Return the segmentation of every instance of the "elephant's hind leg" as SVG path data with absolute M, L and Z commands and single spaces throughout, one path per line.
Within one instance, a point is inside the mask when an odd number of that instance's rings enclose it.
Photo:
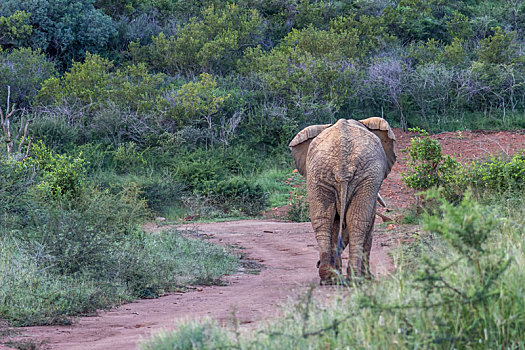
M 372 234 L 375 215 L 375 202 L 377 195 L 373 190 L 363 187 L 353 196 L 347 212 L 346 218 L 349 240 L 349 260 L 347 269 L 348 279 L 355 277 L 360 277 L 368 273 L 369 265 L 370 250 L 372 242 Z
M 370 222 L 369 227 L 366 233 L 364 242 L 363 253 L 363 257 L 362 272 L 361 270 L 362 275 L 368 278 L 373 278 L 370 268 L 370 256 L 372 244 L 373 236 L 373 232 L 375 215 Z M 373 212 L 376 213 L 376 206 L 375 204 Z
M 332 231 L 333 223 L 336 213 L 336 207 L 335 200 L 332 192 L 325 188 L 318 188 L 312 190 L 314 186 L 309 186 L 310 216 L 316 239 L 318 243 L 320 258 L 318 265 L 319 269 L 319 275 L 321 279 L 321 284 L 331 284 L 336 282 L 338 277 L 337 270 L 337 266 L 333 252 L 333 246 L 335 242 L 332 241 Z

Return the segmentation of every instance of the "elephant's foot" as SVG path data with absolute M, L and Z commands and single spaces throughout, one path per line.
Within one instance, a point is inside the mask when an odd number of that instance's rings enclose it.
M 334 266 L 327 264 L 320 264 L 319 267 L 320 284 L 323 285 L 331 285 L 338 284 L 340 279 L 340 274 L 337 273 L 337 270 L 335 270 Z
M 320 285 L 329 285 L 343 283 L 342 278 L 341 269 L 337 267 L 333 256 L 328 253 L 321 253 L 320 258 L 317 264 L 319 271 L 319 275 L 321 279 Z

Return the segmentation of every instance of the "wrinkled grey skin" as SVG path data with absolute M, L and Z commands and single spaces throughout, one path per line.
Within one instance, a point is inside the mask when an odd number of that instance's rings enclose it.
M 348 278 L 370 275 L 369 264 L 377 199 L 379 188 L 391 169 L 396 159 L 395 148 L 395 136 L 385 120 L 380 118 L 370 118 L 362 121 L 341 119 L 332 125 L 317 125 L 306 128 L 295 137 L 290 146 L 298 170 L 306 178 L 311 221 L 319 247 L 320 257 L 318 264 L 321 283 L 326 284 L 337 282 L 342 267 L 340 253 L 348 244 L 349 248 Z M 339 234 L 342 242 L 338 248 Z

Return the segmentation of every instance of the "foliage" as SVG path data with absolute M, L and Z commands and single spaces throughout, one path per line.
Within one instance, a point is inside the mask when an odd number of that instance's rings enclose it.
M 268 195 L 261 187 L 256 184 L 252 184 L 249 180 L 238 177 L 234 177 L 229 179 L 217 182 L 210 190 L 214 203 L 227 212 L 235 210 L 239 211 L 251 216 L 257 216 L 262 210 L 266 208 L 268 204 Z
M 23 11 L 16 11 L 8 17 L 0 16 L 0 48 L 3 47 L 18 46 L 20 41 L 24 41 L 33 31 L 32 25 L 28 24 L 30 16 L 30 14 Z
M 7 86 L 10 86 L 11 94 L 11 103 L 15 103 L 18 108 L 28 108 L 40 89 L 42 83 L 57 73 L 53 63 L 49 61 L 41 51 L 28 48 L 21 48 L 10 51 L 0 52 L 0 80 L 2 84 L 0 87 L 0 101 L 6 101 L 7 95 Z
M 465 183 L 471 182 L 473 187 L 477 188 L 480 192 L 485 191 L 493 191 L 499 193 L 511 192 L 509 194 L 516 194 L 524 191 L 525 181 L 525 152 L 523 151 L 514 156 L 509 160 L 502 157 L 498 158 L 492 155 L 488 160 L 482 161 L 475 161 L 470 164 L 467 171 L 461 175 L 464 179 Z
M 89 250 L 79 241 L 70 241 L 61 236 L 55 238 L 63 249 L 66 242 L 79 244 L 74 246 L 70 245 L 67 252 L 72 256 L 50 256 L 49 245 L 34 245 L 14 237 L 7 235 L 2 231 L 0 237 L 0 310 L 1 317 L 14 325 L 22 326 L 71 323 L 67 316 L 92 314 L 98 309 L 107 308 L 138 297 L 154 297 L 162 293 L 183 287 L 188 284 L 213 284 L 225 273 L 232 273 L 237 265 L 237 258 L 229 254 L 222 248 L 203 241 L 186 237 L 176 231 L 162 232 L 155 235 L 135 235 L 115 240 L 113 236 L 107 236 L 100 242 L 98 237 L 94 237 L 96 249 Z M 68 268 L 81 267 L 83 271 L 73 275 L 56 273 L 55 261 Z M 89 256 L 71 255 L 81 246 Z M 83 259 L 69 261 L 64 258 L 76 256 Z M 79 266 L 79 262 L 92 264 Z M 56 247 L 52 253 L 59 253 Z M 104 207 L 106 211 L 112 208 Z
M 114 69 L 114 63 L 107 59 L 88 53 L 83 63 L 78 62 L 74 63 L 70 70 L 61 77 L 53 77 L 44 82 L 36 100 L 40 105 L 53 104 L 57 105 L 67 101 L 71 103 L 77 102 L 95 108 L 111 102 L 122 107 L 126 106 L 135 111 L 146 112 L 154 109 L 159 91 L 164 82 L 164 76 L 160 74 L 151 75 L 143 64 L 127 66 L 121 69 Z
M 438 141 L 431 139 L 426 131 L 419 129 L 410 129 L 411 131 L 421 133 L 423 137 L 416 136 L 411 139 L 411 143 L 408 149 L 409 157 L 407 164 L 409 169 L 402 177 L 407 186 L 419 190 L 428 189 L 432 187 L 447 184 L 459 166 L 456 160 L 449 156 L 442 157 L 441 146 Z
M 223 249 L 194 239 L 186 238 L 175 232 L 150 235 L 142 232 L 140 225 L 151 216 L 148 204 L 166 203 L 175 185 L 159 191 L 158 184 L 162 182 L 161 177 L 138 184 L 132 180 L 116 188 L 101 189 L 92 185 L 93 177 L 85 178 L 84 160 L 77 156 L 53 153 L 42 142 L 35 142 L 30 157 L 22 162 L 0 157 L 0 200 L 2 212 L 0 221 L 0 317 L 15 325 L 53 324 L 70 322 L 66 316 L 93 313 L 98 309 L 112 306 L 137 297 L 151 297 L 183 286 L 189 283 L 214 284 L 221 275 L 235 270 L 237 260 Z M 85 150 L 92 161 L 98 149 L 86 146 L 77 151 Z M 122 162 L 131 152 L 115 152 Z M 103 159 L 101 167 L 106 166 Z
M 267 95 L 284 98 L 289 106 L 305 105 L 306 109 L 312 109 L 311 104 L 316 103 L 337 107 L 341 105 L 342 100 L 352 94 L 354 88 L 353 83 L 360 74 L 354 62 L 358 59 L 363 59 L 380 49 L 382 43 L 386 36 L 381 20 L 371 17 L 363 16 L 358 20 L 351 16 L 331 19 L 328 30 L 320 30 L 310 26 L 300 30 L 294 29 L 283 39 L 281 43 L 270 51 L 266 52 L 260 47 L 247 50 L 244 61 L 239 68 L 241 72 L 255 76 L 260 87 Z
M 392 7 L 387 7 L 384 14 L 386 21 L 391 29 L 402 41 L 425 40 L 431 39 L 442 40 L 447 38 L 447 28 L 453 36 L 460 33 L 464 35 L 468 32 L 468 24 L 465 25 L 466 20 L 466 16 L 461 12 L 465 10 L 465 2 L 446 3 L 439 0 L 403 0 L 398 2 Z
M 431 139 L 426 131 L 419 129 L 410 129 L 422 133 L 423 137 L 416 136 L 411 139 L 411 144 L 408 149 L 409 157 L 407 164 L 409 169 L 402 178 L 408 187 L 418 190 L 424 190 L 434 187 L 441 187 L 445 198 L 456 202 L 462 199 L 465 191 L 469 188 L 477 195 L 487 192 L 501 194 L 507 194 L 511 196 L 521 192 L 524 188 L 525 178 L 525 153 L 521 151 L 510 159 L 498 158 L 492 155 L 488 160 L 480 161 L 474 161 L 469 164 L 461 165 L 453 158 L 449 156 L 443 156 L 441 152 L 441 146 L 438 141 Z
M 84 160 L 81 158 L 73 158 L 69 156 L 61 154 L 55 154 L 51 151 L 41 142 L 37 142 L 32 146 L 31 153 L 31 159 L 27 162 L 35 164 L 41 173 L 41 181 L 36 187 L 38 194 L 47 199 L 58 200 L 65 198 L 74 199 L 79 197 L 84 189 L 84 181 L 85 177 Z
M 181 350 L 204 349 L 208 349 L 215 348 L 217 344 L 228 344 L 227 333 L 220 329 L 215 322 L 206 319 L 204 322 L 183 324 L 179 329 L 178 336 L 175 340 L 166 333 L 161 333 L 156 336 L 150 341 L 142 345 L 141 349 L 172 350 Z
M 292 189 L 288 194 L 288 203 L 290 206 L 285 217 L 288 220 L 296 222 L 306 222 L 310 221 L 309 204 L 307 196 L 306 183 L 305 179 L 298 174 L 297 170 L 294 171 L 287 181 L 292 187 Z
M 115 33 L 115 28 L 112 19 L 93 7 L 94 0 L 77 1 L 73 0 L 31 0 L 27 1 L 15 0 L 5 0 L 0 5 L 0 15 L 12 15 L 19 11 L 23 11 L 30 15 L 29 22 L 33 29 L 29 37 L 24 42 L 24 46 L 29 46 L 40 49 L 51 56 L 60 60 L 64 66 L 68 66 L 72 60 L 77 60 L 83 58 L 86 52 L 99 53 L 104 51 L 109 40 Z
M 191 18 L 188 24 L 176 27 L 177 36 L 167 36 L 163 33 L 153 38 L 153 44 L 141 47 L 139 42 L 131 43 L 129 49 L 134 61 L 147 62 L 151 68 L 171 75 L 182 74 L 190 75 L 196 73 L 207 71 L 219 72 L 230 70 L 239 54 L 244 47 L 252 44 L 258 33 L 261 20 L 256 10 L 247 10 L 235 4 L 229 4 L 223 9 L 212 6 L 202 10 L 202 20 L 196 17 Z
M 135 143 L 130 142 L 128 143 L 124 143 L 119 145 L 113 156 L 114 163 L 116 167 L 117 172 L 124 173 L 130 172 L 143 166 L 146 164 L 143 154 L 143 152 L 138 151 Z
M 12 227 L 10 226 L 24 225 L 23 217 L 26 217 L 27 211 L 27 204 L 30 200 L 27 191 L 28 187 L 33 186 L 36 180 L 36 169 L 32 166 L 28 166 L 15 160 L 9 159 L 0 155 L 0 220 L 1 226 Z
M 169 115 L 181 124 L 199 124 L 199 119 L 204 119 L 207 129 L 207 144 L 213 145 L 214 141 L 214 116 L 219 111 L 230 96 L 221 92 L 217 88 L 217 83 L 213 76 L 203 72 L 200 76 L 200 81 L 187 83 L 183 85 L 169 96 L 167 100 L 170 105 Z
M 515 44 L 513 44 L 515 33 L 505 33 L 500 27 L 491 28 L 494 32 L 494 34 L 480 42 L 480 48 L 478 49 L 479 61 L 488 64 L 504 64 L 511 63 L 518 56 L 516 51 L 517 49 Z

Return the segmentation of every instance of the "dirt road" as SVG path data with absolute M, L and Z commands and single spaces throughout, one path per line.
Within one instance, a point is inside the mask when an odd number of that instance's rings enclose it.
M 234 312 L 241 324 L 253 325 L 261 320 L 273 317 L 278 313 L 280 304 L 294 298 L 311 284 L 319 284 L 316 266 L 318 256 L 316 244 L 310 223 L 291 223 L 272 221 L 250 220 L 244 221 L 202 224 L 189 226 L 185 225 L 185 229 L 197 229 L 218 243 L 237 247 L 248 260 L 259 265 L 254 272 L 253 267 L 224 278 L 225 286 L 198 287 L 192 291 L 184 293 L 177 293 L 156 299 L 142 300 L 127 304 L 113 310 L 100 312 L 98 316 L 79 318 L 70 326 L 56 326 L 30 327 L 19 329 L 20 335 L 12 339 L 16 341 L 31 341 L 46 349 L 135 349 L 140 341 L 161 330 L 174 329 L 176 323 L 185 320 L 206 317 L 210 317 L 225 323 L 230 321 Z M 372 252 L 372 270 L 377 275 L 383 275 L 393 268 L 386 251 L 398 239 L 394 229 L 388 230 L 384 227 L 378 227 Z M 319 289 L 318 293 L 334 293 L 332 288 Z

